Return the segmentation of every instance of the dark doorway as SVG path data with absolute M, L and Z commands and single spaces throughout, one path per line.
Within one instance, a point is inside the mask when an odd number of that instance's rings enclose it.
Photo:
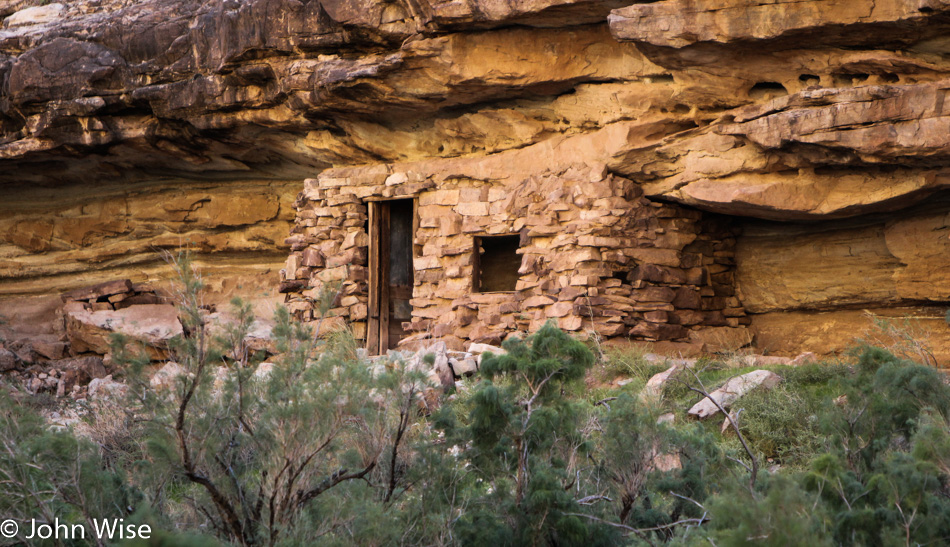
M 414 199 L 369 202 L 370 241 L 369 272 L 369 315 L 367 335 L 367 350 L 372 355 L 382 354 L 395 347 L 407 334 L 401 323 L 411 321 L 411 304 L 413 281 L 413 241 L 416 225 Z

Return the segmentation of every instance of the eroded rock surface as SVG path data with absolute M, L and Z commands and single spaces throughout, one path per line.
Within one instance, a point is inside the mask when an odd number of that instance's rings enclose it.
M 837 351 L 842 342 L 806 347 L 827 326 L 848 324 L 861 308 L 892 316 L 898 310 L 920 311 L 942 341 L 939 320 L 948 301 L 948 117 L 950 3 L 944 0 L 742 0 L 627 2 L 578 0 L 385 2 L 377 0 L 81 0 L 51 4 L 37 0 L 0 0 L 0 162 L 0 290 L 7 319 L 46 317 L 43 296 L 116 279 L 159 281 L 169 274 L 156 250 L 192 246 L 220 297 L 250 293 L 266 304 L 277 300 L 278 270 L 302 310 L 311 300 L 321 271 L 360 267 L 360 188 L 411 197 L 436 188 L 469 193 L 455 201 L 428 202 L 419 267 L 434 279 L 421 285 L 414 329 L 425 331 L 431 318 L 451 312 L 470 330 L 458 338 L 499 343 L 495 319 L 525 330 L 550 317 L 570 328 L 711 346 L 716 328 L 733 328 L 730 340 L 741 343 L 749 320 L 754 345 L 794 356 L 800 350 Z M 510 214 L 476 228 L 496 228 L 522 214 L 538 242 L 533 251 L 586 253 L 583 289 L 613 290 L 616 241 L 554 241 L 571 221 L 536 215 L 537 203 L 566 200 L 554 190 L 588 184 L 653 204 L 664 221 L 607 236 L 644 240 L 642 229 L 657 237 L 621 266 L 661 288 L 707 290 L 707 302 L 667 302 L 656 309 L 627 310 L 629 319 L 573 314 L 583 295 L 525 286 L 521 300 L 529 314 L 498 308 L 480 318 L 425 291 L 437 282 L 465 292 L 446 234 L 465 232 L 438 208 L 453 207 L 461 217 Z M 691 267 L 680 259 L 701 233 L 683 226 L 700 218 L 721 223 L 704 279 L 680 279 Z M 352 235 L 347 248 L 320 247 L 338 217 Z M 353 291 L 337 315 L 359 320 L 366 304 Z M 507 188 L 515 198 L 471 195 L 491 186 Z M 58 337 L 56 325 L 40 320 L 31 334 Z M 597 208 L 564 202 L 592 216 Z
M 167 342 L 172 338 L 183 334 L 182 326 L 178 318 L 178 309 L 171 305 L 138 305 L 116 311 L 91 311 L 80 309 L 66 309 L 66 332 L 73 351 L 77 353 L 90 352 L 101 354 L 110 353 L 110 337 L 113 333 L 126 335 L 133 341 L 141 342 L 148 351 L 160 351 L 167 348 Z

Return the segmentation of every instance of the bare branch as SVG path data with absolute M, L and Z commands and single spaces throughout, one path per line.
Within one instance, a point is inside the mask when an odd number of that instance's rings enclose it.
M 694 504 L 704 511 L 707 509 L 701 504 L 695 500 L 687 496 L 685 496 L 669 491 L 668 493 L 673 496 L 683 500 L 688 501 Z
M 751 470 L 747 465 L 746 467 L 750 472 L 750 482 L 749 486 L 750 490 L 754 489 L 758 471 L 758 461 L 741 432 L 737 421 L 717 400 L 710 395 L 696 372 L 686 367 L 699 385 L 698 388 L 685 382 L 687 388 L 702 395 L 713 403 L 726 417 L 739 439 L 744 449 L 751 461 Z

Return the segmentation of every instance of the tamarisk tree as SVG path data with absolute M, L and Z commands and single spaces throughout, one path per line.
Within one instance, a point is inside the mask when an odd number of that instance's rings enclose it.
M 425 380 L 407 372 L 397 363 L 374 375 L 367 363 L 357 358 L 355 341 L 345 333 L 331 335 L 327 341 L 317 340 L 306 326 L 293 322 L 285 309 L 276 311 L 274 333 L 279 357 L 272 368 L 257 367 L 244 341 L 254 319 L 249 305 L 234 301 L 237 322 L 212 330 L 200 305 L 201 279 L 185 260 L 177 265 L 181 283 L 180 316 L 186 333 L 171 344 L 169 357 L 183 369 L 170 388 L 152 389 L 141 362 L 131 390 L 148 443 L 151 475 L 147 480 L 154 507 L 171 507 L 213 530 L 220 539 L 243 545 L 269 545 L 298 542 L 302 538 L 317 538 L 347 524 L 353 518 L 340 503 L 318 503 L 323 497 L 349 483 L 359 482 L 378 492 L 379 499 L 389 499 L 400 490 L 401 444 L 418 413 L 413 411 Z

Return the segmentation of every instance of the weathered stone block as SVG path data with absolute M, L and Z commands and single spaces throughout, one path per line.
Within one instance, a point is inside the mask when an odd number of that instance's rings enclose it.
M 479 202 L 462 202 L 455 206 L 454 210 L 463 216 L 472 217 L 472 216 L 479 217 L 484 217 L 490 214 L 489 203 Z

